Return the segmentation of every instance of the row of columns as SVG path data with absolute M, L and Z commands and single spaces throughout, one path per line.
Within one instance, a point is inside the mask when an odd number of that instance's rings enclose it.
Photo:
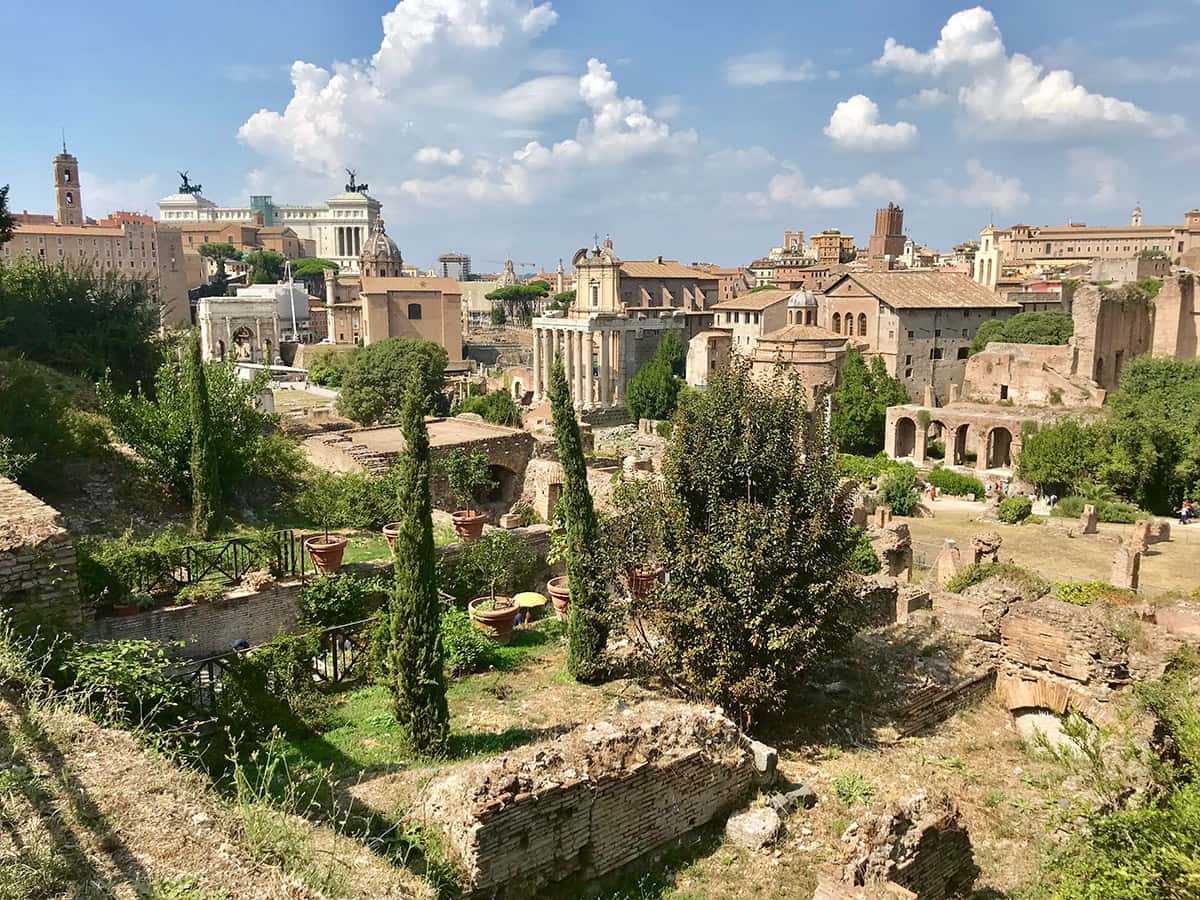
M 362 228 L 354 226 L 335 226 L 337 256 L 361 256 L 361 250 Z
M 561 357 L 574 406 L 578 409 L 605 408 L 623 404 L 626 381 L 626 361 L 629 333 L 623 330 L 605 329 L 591 331 L 580 328 L 535 328 L 533 346 L 534 397 L 537 401 L 548 396 L 553 361 L 556 355 Z

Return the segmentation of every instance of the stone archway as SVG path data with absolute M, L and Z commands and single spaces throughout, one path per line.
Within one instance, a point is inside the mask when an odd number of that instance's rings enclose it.
M 525 387 L 521 380 L 517 379 L 513 379 L 512 384 L 512 395 L 515 402 L 521 402 L 525 393 Z
M 495 486 L 485 500 L 490 503 L 498 502 L 507 504 L 511 502 L 518 487 L 517 480 L 517 473 L 505 466 L 492 463 L 489 467 L 489 474 Z
M 947 452 L 951 459 L 954 465 L 965 465 L 968 449 L 969 425 L 964 423 L 958 426 L 954 431 L 954 435 L 952 446 L 947 446 Z
M 952 453 L 952 448 L 948 446 L 946 441 L 949 431 L 942 421 L 933 418 L 927 425 L 925 438 L 926 458 L 946 462 L 946 457 Z M 941 451 L 940 456 L 938 452 L 939 444 Z
M 1012 462 L 1011 454 L 1012 434 L 1006 427 L 998 426 L 989 431 L 987 443 L 986 468 L 991 469 L 1004 469 L 1011 468 Z
M 916 443 L 916 425 L 912 418 L 902 417 L 896 421 L 895 447 L 894 454 L 896 458 L 912 457 L 915 453 Z

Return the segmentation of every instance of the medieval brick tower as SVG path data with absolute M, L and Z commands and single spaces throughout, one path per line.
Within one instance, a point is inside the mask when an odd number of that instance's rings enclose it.
M 903 209 L 890 202 L 888 207 L 876 209 L 874 231 L 870 238 L 868 255 L 872 260 L 886 256 L 897 257 L 903 253 L 905 241 L 903 230 Z
M 79 175 L 77 158 L 67 152 L 64 142 L 62 152 L 54 157 L 53 165 L 57 210 L 57 220 L 60 225 L 78 226 L 84 224 L 80 189 L 78 181 Z

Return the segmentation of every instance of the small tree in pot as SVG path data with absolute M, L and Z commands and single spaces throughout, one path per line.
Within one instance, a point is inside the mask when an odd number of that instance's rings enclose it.
M 487 454 L 482 451 L 468 451 L 462 448 L 455 448 L 445 458 L 442 464 L 454 502 L 463 507 L 452 514 L 453 525 L 459 538 L 465 541 L 479 540 L 488 515 L 476 509 L 476 505 L 496 486 L 496 482 L 491 478 Z
M 340 490 L 335 477 L 319 476 L 304 489 L 302 511 L 314 518 L 321 524 L 324 533 L 307 538 L 304 542 L 316 571 L 321 574 L 335 574 L 340 567 L 348 541 L 340 535 L 330 535 L 329 526 L 341 500 Z
M 489 594 L 474 598 L 467 604 L 470 614 L 477 624 L 490 629 L 494 638 L 500 643 L 507 644 L 511 640 L 515 617 L 520 610 L 508 594 L 518 587 L 519 581 L 529 573 L 534 561 L 532 551 L 509 531 L 494 531 L 465 550 L 457 565 L 469 567 L 481 586 L 487 588 Z

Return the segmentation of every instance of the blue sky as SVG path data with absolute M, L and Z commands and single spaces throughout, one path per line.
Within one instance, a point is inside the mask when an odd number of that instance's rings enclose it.
M 470 252 L 484 271 L 507 255 L 551 267 L 599 234 L 612 233 L 619 255 L 743 264 L 779 242 L 784 229 L 841 228 L 866 241 L 877 205 L 900 201 L 912 237 L 946 250 L 987 223 L 1123 223 L 1138 200 L 1149 223 L 1177 222 L 1200 201 L 1197 82 L 1200 78 L 1200 2 L 1008 2 L 979 7 L 925 0 L 808 5 L 801 2 L 702 3 L 671 0 L 537 3 L 530 0 L 242 3 L 220 18 L 181 4 L 62 2 L 49 6 L 10 2 L 0 12 L 8 73 L 0 92 L 6 114 L 0 150 L 0 183 L 11 183 L 10 203 L 16 210 L 51 211 L 50 162 L 62 127 L 82 166 L 85 212 L 98 216 L 118 207 L 155 211 L 186 168 L 216 203 L 243 203 L 250 192 L 272 193 L 277 202 L 315 203 L 340 190 L 350 165 L 384 204 L 384 216 L 407 261 L 425 266 L 448 248 Z

